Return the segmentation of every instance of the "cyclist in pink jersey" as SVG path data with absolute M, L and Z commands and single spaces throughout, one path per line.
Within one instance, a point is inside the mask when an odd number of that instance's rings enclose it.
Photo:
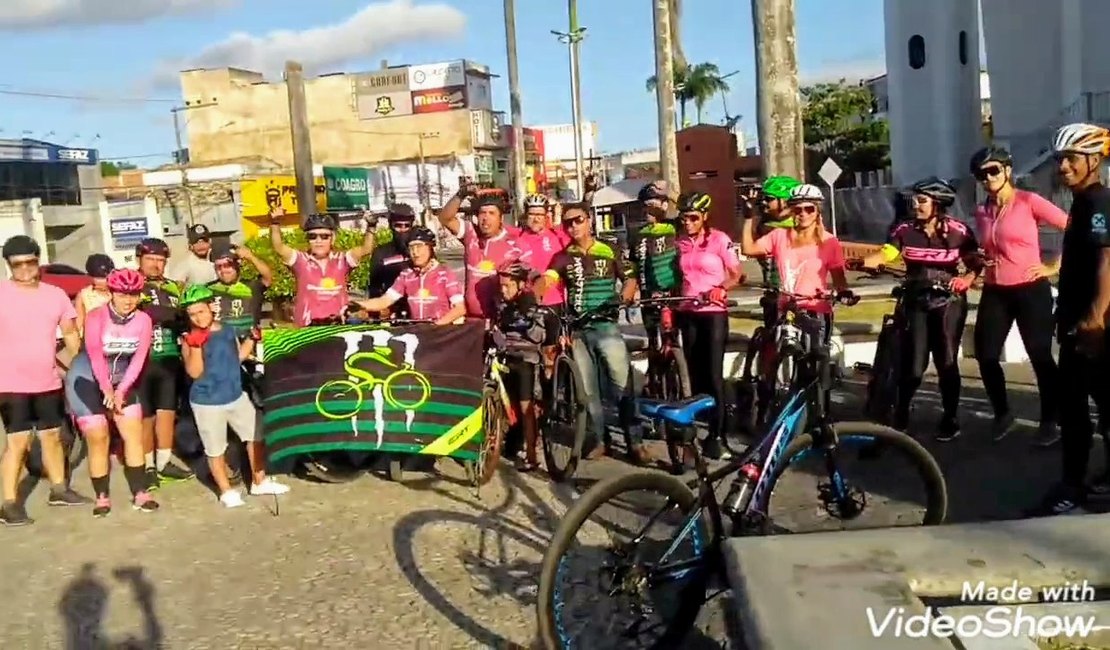
M 708 435 L 704 442 L 705 455 L 711 458 L 721 458 L 724 453 L 719 439 L 723 432 L 725 395 L 724 390 L 724 355 L 728 336 L 727 291 L 744 281 L 740 263 L 730 238 L 723 231 L 710 227 L 708 223 L 712 202 L 709 195 L 701 192 L 692 192 L 679 197 L 677 206 L 685 231 L 675 242 L 682 279 L 682 296 L 700 298 L 707 294 L 711 304 L 698 306 L 679 304 L 677 323 L 681 333 L 688 367 L 698 367 L 699 371 L 690 373 L 691 389 L 694 394 L 705 393 L 712 395 L 719 405 L 710 418 Z
M 368 223 L 362 246 L 343 252 L 334 250 L 337 225 L 332 216 L 315 214 L 308 216 L 303 227 L 308 243 L 308 251 L 297 251 L 284 242 L 281 226 L 284 210 L 276 206 L 270 213 L 270 232 L 272 245 L 279 258 L 292 270 L 296 283 L 294 302 L 294 323 L 299 326 L 341 323 L 344 309 L 349 304 L 347 282 L 348 275 L 374 248 L 374 234 Z
M 562 250 L 571 242 L 564 229 L 553 229 L 549 227 L 550 215 L 550 204 L 546 196 L 532 195 L 525 200 L 526 214 L 526 226 L 518 237 L 518 241 L 528 256 L 526 260 L 529 267 L 537 269 L 547 269 L 555 255 Z M 544 306 L 555 308 L 563 304 L 563 288 L 561 282 L 554 282 L 539 302 Z
M 464 247 L 465 271 L 465 293 L 466 315 L 472 318 L 483 318 L 488 322 L 497 316 L 500 291 L 497 270 L 516 261 L 527 261 L 530 256 L 504 227 L 502 201 L 495 195 L 489 194 L 479 197 L 477 185 L 464 178 L 460 189 L 443 207 L 438 216 L 441 225 L 461 241 Z M 464 199 L 468 199 L 477 209 L 476 226 L 459 216 L 460 207 Z
M 110 272 L 106 283 L 112 295 L 108 303 L 89 312 L 85 325 L 84 346 L 73 362 L 65 380 L 66 397 L 69 408 L 87 442 L 89 450 L 89 471 L 96 499 L 93 514 L 99 518 L 108 515 L 111 509 L 109 496 L 110 448 L 109 416 L 116 425 L 124 444 L 125 475 L 132 492 L 134 509 L 149 513 L 158 509 L 158 503 L 151 498 L 144 474 L 143 415 L 137 383 L 147 363 L 153 340 L 153 322 L 149 315 L 138 309 L 145 280 L 140 271 L 121 269 Z
M 1060 257 L 1042 264 L 1039 228 L 1045 225 L 1062 231 L 1068 224 L 1067 213 L 1039 195 L 1014 188 L 1012 181 L 1012 160 L 1007 150 L 988 146 L 971 157 L 970 169 L 987 193 L 987 199 L 976 211 L 975 218 L 980 242 L 990 262 L 985 271 L 984 286 L 978 307 L 974 336 L 975 353 L 983 383 L 994 412 L 993 438 L 997 441 L 1009 434 L 1017 425 L 1009 407 L 1001 355 L 1008 334 L 1016 322 L 1036 377 L 1040 395 L 1041 413 L 1037 445 L 1048 446 L 1059 440 L 1058 369 L 1052 355 L 1054 302 L 1049 278 L 1058 273 Z
M 463 317 L 466 312 L 462 287 L 452 270 L 438 261 L 435 255 L 435 234 L 426 228 L 416 227 L 409 233 L 408 248 L 411 265 L 403 271 L 383 296 L 354 302 L 371 313 L 377 313 L 387 309 L 402 298 L 407 299 L 410 318 L 417 320 L 431 320 L 440 325 L 454 323 Z

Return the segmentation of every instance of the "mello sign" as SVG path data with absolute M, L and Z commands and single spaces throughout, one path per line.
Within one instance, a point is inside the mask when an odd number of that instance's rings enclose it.
M 335 167 L 323 167 L 323 173 L 326 190 L 326 203 L 330 211 L 335 211 L 368 209 L 370 205 L 370 170 L 363 168 Z

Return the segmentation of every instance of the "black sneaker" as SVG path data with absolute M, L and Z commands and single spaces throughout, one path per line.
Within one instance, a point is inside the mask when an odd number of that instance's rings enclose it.
M 161 483 L 170 483 L 184 481 L 194 478 L 194 473 L 187 469 L 181 467 L 170 461 L 158 474 Z
M 1038 431 L 1032 443 L 1035 447 L 1046 448 L 1054 446 L 1060 439 L 1060 433 L 1059 428 L 1056 423 L 1052 422 L 1042 421 L 1038 427 Z
M 1110 499 L 1110 466 L 1107 471 L 1100 477 L 1094 480 L 1088 487 L 1088 496 L 1093 499 L 1097 499 L 1101 501 Z
M 1013 431 L 1016 426 L 1015 418 L 1011 414 L 1007 413 L 1000 417 L 995 418 L 992 425 L 992 441 L 998 442 L 1004 439 Z
M 34 520 L 29 518 L 23 505 L 13 501 L 3 503 L 0 507 L 0 523 L 9 526 L 20 526 L 32 524 Z
M 147 467 L 144 472 L 144 476 L 146 484 L 147 491 L 156 491 L 160 486 L 160 480 L 159 475 L 156 469 L 152 467 Z
M 1044 517 L 1075 514 L 1087 514 L 1083 507 L 1086 495 L 1084 489 L 1063 485 L 1053 487 L 1038 506 L 1029 509 L 1024 512 L 1026 517 Z
M 702 444 L 702 453 L 705 458 L 713 460 L 721 460 L 732 456 L 724 450 L 720 441 L 715 436 L 704 440 Z
M 959 437 L 961 433 L 959 423 L 956 418 L 945 416 L 938 426 L 938 432 L 934 439 L 939 442 L 949 442 L 954 440 Z
M 80 506 L 92 503 L 92 500 L 83 496 L 70 488 L 65 486 L 51 487 L 48 499 L 48 505 L 53 506 Z

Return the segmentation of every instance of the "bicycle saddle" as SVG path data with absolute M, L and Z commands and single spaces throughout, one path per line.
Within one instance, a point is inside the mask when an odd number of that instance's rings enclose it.
M 706 410 L 713 408 L 716 404 L 715 399 L 709 395 L 700 394 L 682 401 L 666 404 L 658 409 L 656 417 L 673 424 L 680 426 L 692 426 L 697 415 Z
M 671 405 L 672 403 L 656 399 L 642 398 L 637 400 L 638 409 L 641 415 L 648 418 L 657 418 L 659 409 L 663 407 Z

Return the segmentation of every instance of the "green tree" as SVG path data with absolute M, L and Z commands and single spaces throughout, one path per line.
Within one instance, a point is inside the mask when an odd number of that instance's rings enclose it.
M 137 169 L 134 164 L 124 162 L 102 161 L 100 163 L 100 169 L 102 177 L 111 177 L 120 175 L 120 172 L 126 170 Z
M 831 157 L 847 172 L 865 172 L 886 168 L 889 164 L 889 130 L 887 121 L 873 118 L 874 98 L 868 88 L 841 80 L 834 83 L 821 83 L 802 87 L 804 140 L 807 151 L 807 171 L 812 176 L 827 157 Z
M 691 102 L 695 105 L 697 122 L 702 124 L 703 110 L 706 102 L 716 95 L 728 92 L 729 86 L 721 76 L 717 65 L 709 62 L 680 67 L 676 64 L 674 68 L 673 79 L 675 98 L 679 106 L 678 119 L 683 126 L 687 124 L 687 109 Z M 649 92 L 655 92 L 657 88 L 657 77 L 653 75 L 646 80 L 645 88 Z

